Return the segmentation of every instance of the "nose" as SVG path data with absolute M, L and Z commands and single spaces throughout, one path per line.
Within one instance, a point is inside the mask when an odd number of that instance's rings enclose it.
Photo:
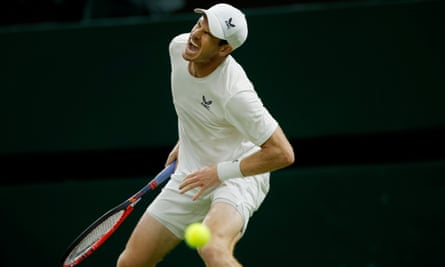
M 192 29 L 191 35 L 191 39 L 195 41 L 198 40 L 199 40 L 200 36 L 200 31 L 196 29 L 194 29 L 193 31 Z

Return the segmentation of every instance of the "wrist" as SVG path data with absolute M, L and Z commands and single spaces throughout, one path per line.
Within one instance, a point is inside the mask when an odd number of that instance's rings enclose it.
M 235 160 L 233 161 L 229 161 L 221 162 L 217 164 L 217 171 L 219 179 L 223 182 L 229 179 L 236 178 L 240 178 L 244 177 L 244 176 L 241 171 L 240 166 L 240 160 Z

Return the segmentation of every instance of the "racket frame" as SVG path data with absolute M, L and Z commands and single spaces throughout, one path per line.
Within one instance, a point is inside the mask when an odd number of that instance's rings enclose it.
M 91 224 L 73 241 L 67 249 L 63 259 L 63 267 L 72 267 L 76 266 L 92 254 L 109 239 L 111 235 L 115 232 L 132 212 L 137 203 L 143 198 L 146 193 L 154 190 L 161 184 L 166 181 L 175 170 L 176 162 L 174 161 L 160 172 L 160 173 L 136 193 L 126 200 L 108 211 Z M 93 243 L 79 255 L 69 262 L 67 263 L 68 258 L 70 257 L 74 250 L 95 228 L 115 214 L 122 211 L 124 211 L 117 221 L 97 240 Z

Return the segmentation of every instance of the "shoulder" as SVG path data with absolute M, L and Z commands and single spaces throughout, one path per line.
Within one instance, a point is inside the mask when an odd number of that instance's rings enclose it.
M 179 48 L 182 48 L 187 44 L 189 36 L 189 33 L 184 33 L 176 36 L 171 40 L 169 46 L 169 50 L 172 51 Z
M 188 41 L 189 35 L 189 33 L 183 33 L 185 34 L 180 34 L 176 36 L 170 41 L 169 46 L 169 52 L 170 56 L 172 59 L 177 57 L 181 55 Z
M 254 91 L 254 88 L 252 84 L 243 67 L 231 56 L 229 56 L 226 61 L 225 65 L 227 78 L 229 87 L 232 95 L 239 93 L 240 91 L 244 91 L 246 90 L 250 91 Z
M 240 78 L 247 78 L 247 76 L 244 70 L 244 69 L 237 61 L 233 56 L 229 55 L 226 60 L 226 62 L 225 62 L 230 74 Z

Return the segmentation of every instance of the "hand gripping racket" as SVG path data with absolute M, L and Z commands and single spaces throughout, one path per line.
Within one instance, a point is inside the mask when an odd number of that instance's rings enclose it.
M 63 258 L 63 267 L 73 267 L 77 265 L 89 256 L 101 246 L 119 227 L 134 209 L 135 205 L 139 202 L 146 193 L 152 191 L 168 179 L 175 169 L 176 162 L 173 162 L 163 170 L 145 186 L 128 199 L 110 210 L 100 217 L 84 230 L 71 244 L 68 248 Z

